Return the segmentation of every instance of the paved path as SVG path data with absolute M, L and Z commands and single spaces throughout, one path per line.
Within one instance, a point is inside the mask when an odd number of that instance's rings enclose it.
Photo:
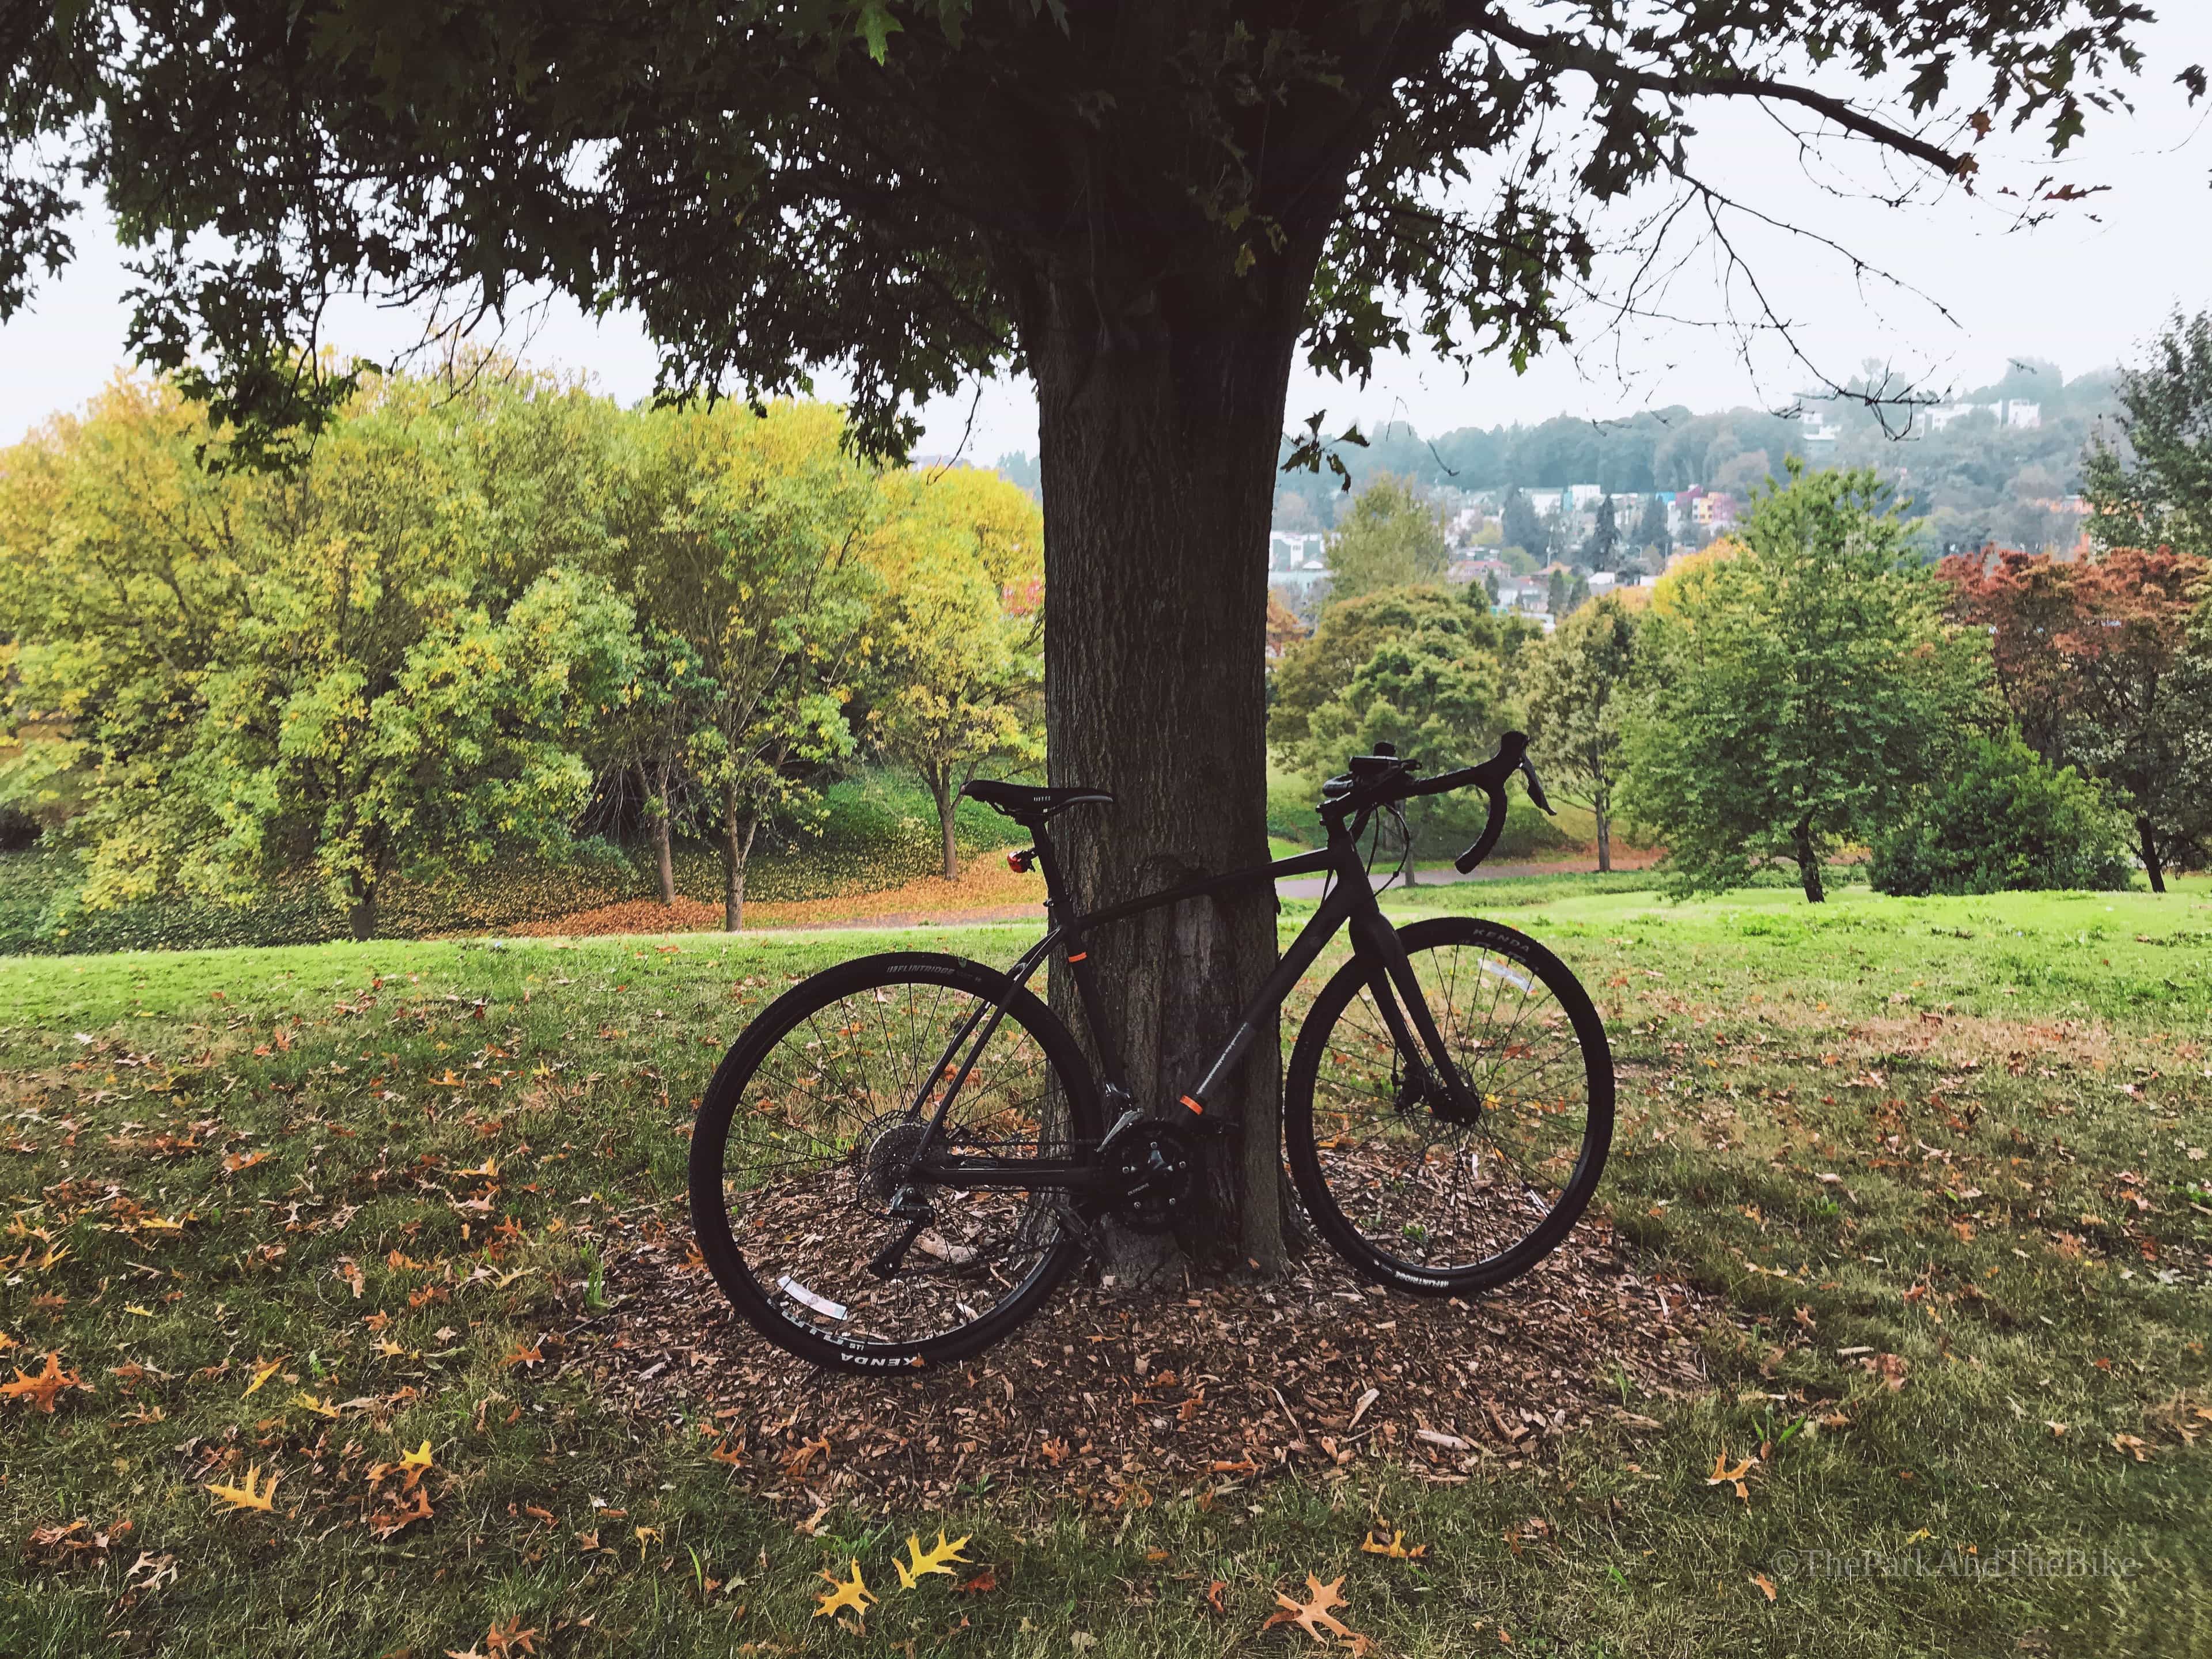
M 1583 859 L 1562 862 L 1511 864 L 1479 866 L 1474 872 L 1463 874 L 1453 866 L 1420 871 L 1417 887 L 1559 874 L 1586 874 L 1594 872 L 1594 860 Z M 1322 895 L 1324 877 L 1286 878 L 1276 884 L 1279 896 L 1315 898 Z M 1656 854 L 1629 854 L 1614 860 L 1615 870 L 1644 869 L 1656 861 Z M 1390 871 L 1379 869 L 1370 873 L 1370 886 L 1379 890 L 1391 878 Z

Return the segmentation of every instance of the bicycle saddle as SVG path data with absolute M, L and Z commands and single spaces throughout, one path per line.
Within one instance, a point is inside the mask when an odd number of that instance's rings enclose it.
M 1070 805 L 1089 802 L 1112 804 L 1115 798 L 1106 792 L 1080 787 L 1049 787 L 1023 785 L 1001 781 L 979 780 L 967 784 L 960 793 L 1019 821 L 1048 818 Z

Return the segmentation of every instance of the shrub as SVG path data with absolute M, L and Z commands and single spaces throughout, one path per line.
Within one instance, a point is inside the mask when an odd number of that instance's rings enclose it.
M 2120 890 L 2130 884 L 2126 827 L 2094 787 L 2070 769 L 2050 768 L 2015 735 L 1999 740 L 1973 738 L 1944 781 L 1922 793 L 1903 820 L 1875 837 L 1869 876 L 1876 890 L 1899 896 L 1954 895 L 2052 889 Z

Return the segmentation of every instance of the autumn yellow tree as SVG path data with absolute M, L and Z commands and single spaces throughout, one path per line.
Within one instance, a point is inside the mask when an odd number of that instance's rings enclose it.
M 870 739 L 885 757 L 915 772 L 932 793 L 939 821 L 943 875 L 951 880 L 959 875 L 955 816 L 960 789 L 988 765 L 1028 768 L 1042 761 L 1042 514 L 1028 494 L 991 474 L 961 467 L 888 474 L 882 485 L 889 509 L 873 552 L 888 597 L 877 664 L 878 697 L 869 716 Z

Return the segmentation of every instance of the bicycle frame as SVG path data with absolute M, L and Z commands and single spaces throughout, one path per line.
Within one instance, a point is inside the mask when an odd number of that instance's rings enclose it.
M 1376 966 L 1373 988 L 1377 1006 L 1418 1089 L 1433 1099 L 1438 1091 L 1455 1113 L 1471 1113 L 1465 1090 L 1394 927 L 1383 915 L 1358 848 L 1357 830 L 1332 821 L 1324 849 L 1193 881 L 1061 921 L 1056 916 L 1067 897 L 1055 851 L 1041 825 L 1036 829 L 1036 855 L 1047 884 L 1048 932 L 1006 971 L 1006 992 L 993 1004 L 975 1010 L 951 1039 L 911 1107 L 919 1116 L 963 1045 L 969 1048 L 937 1104 L 922 1148 L 936 1145 L 952 1103 L 1012 996 L 1057 948 L 1062 948 L 1097 1050 L 1100 1080 L 1109 1108 L 1121 1108 L 1108 1127 L 1105 1141 L 1138 1115 L 1089 959 L 1088 938 L 1096 929 L 1156 909 L 1289 876 L 1331 873 L 1338 879 L 1244 1009 L 1237 1025 L 1199 1082 L 1178 1097 L 1197 1124 L 1226 1133 L 1239 1126 L 1210 1115 L 1207 1100 L 1227 1083 L 1271 1016 L 1340 929 L 1349 924 L 1355 951 Z M 908 1170 L 933 1185 L 957 1188 L 1096 1189 L 1106 1184 L 1103 1171 L 1087 1159 L 929 1158 L 925 1150 Z

